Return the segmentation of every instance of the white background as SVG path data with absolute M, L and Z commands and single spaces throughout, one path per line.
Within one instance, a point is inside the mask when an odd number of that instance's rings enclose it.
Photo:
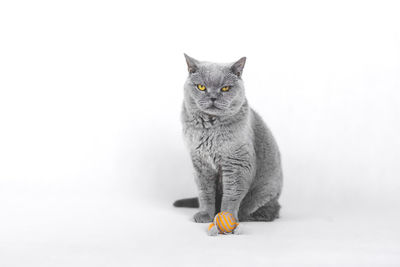
M 400 266 L 400 107 L 400 6 L 398 2 L 382 1 L 202 1 L 1 1 L 0 6 L 0 266 L 307 266 Z M 189 156 L 182 141 L 180 117 L 184 81 L 187 75 L 183 52 L 201 60 L 228 62 L 247 56 L 244 77 L 249 102 L 263 117 L 273 132 L 282 150 L 285 177 L 281 219 L 271 223 L 242 223 L 244 235 L 211 237 L 206 236 L 207 225 L 191 222 L 194 209 L 177 209 L 170 206 L 175 199 L 196 195 Z

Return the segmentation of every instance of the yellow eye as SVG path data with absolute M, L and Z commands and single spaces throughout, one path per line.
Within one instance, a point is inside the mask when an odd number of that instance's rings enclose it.
M 206 87 L 203 85 L 199 84 L 198 83 L 197 88 L 202 91 L 206 90 Z
M 220 89 L 225 92 L 228 91 L 229 91 L 230 87 L 231 86 L 226 86 Z

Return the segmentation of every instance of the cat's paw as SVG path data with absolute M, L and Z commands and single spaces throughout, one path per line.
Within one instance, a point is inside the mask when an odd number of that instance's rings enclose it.
M 240 224 L 238 224 L 235 229 L 234 229 L 232 233 L 236 235 L 240 235 L 243 234 L 242 228 L 241 228 Z
M 194 221 L 197 223 L 203 223 L 212 222 L 213 218 L 211 218 L 209 214 L 207 212 L 203 211 L 200 211 L 196 213 L 193 217 Z

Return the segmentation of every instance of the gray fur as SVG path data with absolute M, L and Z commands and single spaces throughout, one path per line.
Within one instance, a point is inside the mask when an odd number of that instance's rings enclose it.
M 271 133 L 259 115 L 249 107 L 245 94 L 244 86 L 241 77 L 246 58 L 242 58 L 234 63 L 225 64 L 202 62 L 185 55 L 188 66 L 189 75 L 184 86 L 184 102 L 182 112 L 182 119 L 184 134 L 190 153 L 195 171 L 195 178 L 199 191 L 200 211 L 194 215 L 194 221 L 199 222 L 211 222 L 215 214 L 221 211 L 231 212 L 239 221 L 271 221 L 278 217 L 280 206 L 278 202 L 282 186 L 282 175 L 280 155 L 277 145 Z M 201 91 L 197 88 L 198 84 L 206 85 L 207 91 Z M 230 90 L 226 92 L 220 91 L 223 86 L 230 86 Z

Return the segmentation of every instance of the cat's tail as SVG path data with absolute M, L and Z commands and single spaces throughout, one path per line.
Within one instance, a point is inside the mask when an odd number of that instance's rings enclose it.
M 173 203 L 173 206 L 177 207 L 181 207 L 198 208 L 199 206 L 199 202 L 197 197 L 193 197 L 195 198 L 190 198 L 182 199 L 178 200 Z

